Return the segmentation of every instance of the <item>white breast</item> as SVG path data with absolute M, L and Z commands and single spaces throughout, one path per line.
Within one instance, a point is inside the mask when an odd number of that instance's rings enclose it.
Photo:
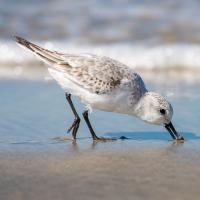
M 64 90 L 64 91 L 73 95 L 79 98 L 83 103 L 92 108 L 106 111 L 111 112 L 115 112 L 124 113 L 128 114 L 130 111 L 130 92 L 127 90 L 121 90 L 121 88 L 119 88 L 112 92 L 108 94 L 98 94 L 92 93 L 73 82 L 67 75 L 54 69 L 50 68 L 49 67 L 49 72 L 54 79 L 59 83 Z

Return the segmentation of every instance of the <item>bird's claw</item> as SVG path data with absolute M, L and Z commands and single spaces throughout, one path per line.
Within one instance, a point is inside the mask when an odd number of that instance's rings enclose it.
M 70 133 L 72 129 L 73 129 L 78 126 L 79 126 L 80 120 L 79 118 L 76 118 L 73 123 L 70 127 L 69 129 L 68 127 L 67 133 Z
M 184 143 L 184 138 L 181 136 L 179 137 L 173 141 L 175 142 L 173 143 L 179 144 Z
M 93 138 L 93 141 L 96 142 L 110 142 L 118 140 L 115 138 L 108 138 L 100 137 L 96 137 L 98 138 Z

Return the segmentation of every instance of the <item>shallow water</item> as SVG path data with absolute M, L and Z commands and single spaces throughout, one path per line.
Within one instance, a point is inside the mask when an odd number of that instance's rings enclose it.
M 130 139 L 104 143 L 93 143 L 88 130 L 83 120 L 78 135 L 78 139 L 76 143 L 66 139 L 67 134 L 65 129 L 73 122 L 73 116 L 66 102 L 63 92 L 55 82 L 25 81 L 0 80 L 0 87 L 1 94 L 0 103 L 0 180 L 0 199 L 53 199 L 116 199 L 150 199 L 154 200 L 161 199 L 182 199 L 198 198 L 200 194 L 199 190 L 200 162 L 200 126 L 199 122 L 200 114 L 200 92 L 199 85 L 167 84 L 158 85 L 150 83 L 148 88 L 159 91 L 168 96 L 174 107 L 175 112 L 173 122 L 179 132 L 184 136 L 186 141 L 182 144 L 176 144 L 172 142 L 169 134 L 161 127 L 146 124 L 135 118 L 129 116 L 103 112 L 95 110 L 90 117 L 97 134 L 101 136 L 118 138 L 124 136 Z M 75 104 L 80 114 L 85 108 L 74 98 Z
M 55 82 L 29 81 L 0 81 L 1 100 L 0 98 L 1 114 L 0 121 L 1 145 L 1 149 L 8 147 L 13 147 L 18 148 L 18 146 L 29 145 L 33 146 L 36 145 L 41 146 L 58 142 L 62 142 L 59 139 L 58 141 L 51 139 L 55 137 L 59 137 L 70 136 L 66 132 L 67 126 L 68 128 L 73 121 L 73 115 L 65 99 L 63 91 Z M 178 130 L 185 136 L 186 140 L 196 140 L 200 135 L 199 131 L 200 105 L 200 91 L 198 85 L 182 85 L 178 84 L 168 85 L 147 84 L 149 89 L 158 91 L 168 97 L 174 107 L 174 116 L 173 121 Z M 98 135 L 105 136 L 119 137 L 124 136 L 132 140 L 155 141 L 168 142 L 171 138 L 162 127 L 147 124 L 135 118 L 130 116 L 94 110 L 90 116 L 92 122 Z M 89 140 L 90 135 L 83 119 L 82 121 L 78 136 L 82 141 Z M 80 116 L 84 110 L 84 106 L 74 98 L 74 102 L 78 111 Z

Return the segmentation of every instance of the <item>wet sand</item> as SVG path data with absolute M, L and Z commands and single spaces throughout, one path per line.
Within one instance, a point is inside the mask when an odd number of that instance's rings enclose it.
M 99 143 L 94 146 L 88 138 L 84 140 L 79 140 L 77 146 L 68 141 L 60 143 L 60 150 L 56 150 L 50 147 L 48 151 L 42 150 L 35 152 L 31 150 L 16 152 L 9 151 L 0 155 L 0 198 L 6 200 L 15 200 L 36 199 L 41 200 L 46 199 L 51 200 L 55 199 L 59 200 L 64 199 L 78 200 L 107 199 L 113 200 L 130 199 L 150 199 L 154 200 L 167 199 L 185 200 L 192 199 L 198 199 L 200 194 L 199 186 L 200 184 L 200 153 L 199 142 L 192 141 L 188 141 L 183 144 L 176 145 L 171 142 L 140 141 L 121 141 L 109 143 Z M 28 147 L 30 144 L 23 144 Z M 84 143 L 87 143 L 86 147 Z

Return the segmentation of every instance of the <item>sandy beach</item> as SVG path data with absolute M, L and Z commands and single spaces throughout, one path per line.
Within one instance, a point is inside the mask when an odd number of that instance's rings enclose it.
M 60 200 L 65 199 L 77 200 L 104 199 L 118 200 L 123 199 L 137 199 L 141 200 L 150 199 L 154 200 L 165 199 L 175 199 L 179 200 L 198 199 L 200 193 L 199 189 L 200 179 L 200 153 L 199 142 L 189 141 L 182 145 L 176 145 L 171 142 L 139 141 L 121 141 L 107 144 L 101 143 L 94 145 L 86 139 L 86 141 L 78 141 L 79 144 L 75 145 L 70 142 L 62 142 L 56 150 L 51 147 L 47 150 L 40 150 L 36 152 L 32 150 L 38 146 L 31 147 L 32 151 L 28 148 L 30 144 L 23 144 L 28 151 L 13 152 L 9 151 L 0 155 L 1 162 L 0 166 L 1 170 L 0 177 L 0 193 L 1 199 L 8 200 L 36 199 L 38 200 L 47 199 L 51 200 L 56 199 Z M 84 143 L 87 143 L 86 147 Z

